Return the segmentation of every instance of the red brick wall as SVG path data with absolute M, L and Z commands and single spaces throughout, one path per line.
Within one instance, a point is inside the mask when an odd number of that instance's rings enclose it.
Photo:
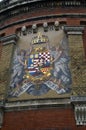
M 33 12 L 28 13 L 21 15 L 19 15 L 15 17 L 8 19 L 10 20 L 5 20 L 3 24 L 6 25 L 13 22 L 23 19 L 34 17 L 43 16 L 57 14 L 61 14 L 59 15 L 64 14 L 68 13 L 66 14 L 71 13 L 76 13 L 74 14 L 79 13 L 84 13 L 85 14 L 86 13 L 86 9 L 84 8 L 79 9 L 75 8 L 76 9 L 71 9 L 67 8 L 69 9 L 63 8 L 65 9 L 59 8 L 55 9 L 46 9 L 42 10 L 44 9 L 40 10 L 36 10 Z M 72 17 L 71 20 L 73 19 Z M 73 23 L 76 24 L 78 23 Z
M 59 108 L 52 109 L 38 110 L 33 110 L 23 111 L 17 112 L 19 111 L 13 112 L 9 112 L 5 113 L 4 117 L 4 121 L 3 126 L 1 129 L 2 130 L 86 130 L 86 127 L 84 126 L 78 126 L 78 128 L 75 124 L 74 114 L 73 109 L 69 109 L 65 108 L 66 109 Z
M 31 13 L 32 12 L 24 14 L 13 17 L 8 19 L 3 22 L 3 26 L 5 26 L 9 24 L 13 23 L 17 21 L 33 17 L 44 16 L 56 14 L 60 14 L 58 15 L 69 13 L 84 13 L 82 14 L 86 13 L 86 9 L 85 8 L 77 9 L 78 8 L 72 9 L 66 9 L 65 7 L 64 11 L 62 8 L 59 8 L 55 9 L 51 9 L 47 10 L 49 9 L 43 10 L 38 11 L 40 10 L 37 11 L 36 9 L 36 11 Z M 79 26 L 80 25 L 80 21 L 86 21 L 86 19 L 84 18 L 56 18 L 56 20 L 60 21 L 66 21 L 67 23 L 67 25 L 75 26 Z M 16 29 L 17 28 L 21 26 L 21 28 L 23 24 L 20 24 L 21 25 L 16 25 L 12 27 L 11 26 L 8 30 L 8 28 L 1 31 L 1 33 L 6 33 L 6 35 L 8 35 L 14 33 Z M 24 25 L 27 24 L 25 25 L 29 25 L 35 22 L 36 24 L 35 20 L 34 22 L 30 22 L 24 23 Z M 43 20 L 38 21 L 40 22 L 36 21 L 39 23 L 43 23 Z M 53 21 L 55 21 L 55 19 L 52 18 Z M 47 20 L 49 21 L 52 19 Z M 47 21 L 46 18 L 45 21 Z

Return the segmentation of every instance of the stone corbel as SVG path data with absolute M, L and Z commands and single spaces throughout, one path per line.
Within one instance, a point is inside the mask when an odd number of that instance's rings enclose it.
M 55 26 L 55 30 L 58 31 L 59 29 L 59 21 L 55 21 L 54 26 Z
M 86 125 L 86 97 L 84 96 L 72 96 L 71 99 L 71 103 L 73 104 L 74 108 L 75 117 L 76 125 Z
M 75 104 L 74 109 L 75 107 L 74 111 L 75 113 L 75 117 L 76 125 L 86 125 L 86 104 Z
M 47 32 L 48 30 L 48 24 L 49 23 L 45 22 L 43 24 L 44 31 Z
M 27 29 L 25 25 L 23 27 L 22 25 L 21 31 L 23 35 L 26 35 L 27 33 Z
M 33 33 L 37 33 L 37 24 L 33 24 L 32 27 Z

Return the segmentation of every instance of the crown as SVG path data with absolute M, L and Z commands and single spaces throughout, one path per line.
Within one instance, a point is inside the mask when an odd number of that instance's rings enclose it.
M 47 43 L 49 40 L 47 36 L 43 35 L 39 32 L 38 35 L 33 38 L 31 42 L 33 44 L 40 44 Z

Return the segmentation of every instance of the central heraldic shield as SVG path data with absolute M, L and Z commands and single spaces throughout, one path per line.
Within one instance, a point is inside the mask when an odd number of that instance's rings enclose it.
M 40 35 L 40 34 L 32 40 L 32 46 L 31 44 L 32 48 L 31 51 L 28 57 L 25 62 L 26 62 L 27 66 L 26 70 L 26 74 L 25 76 L 26 78 L 34 83 L 39 84 L 44 81 L 46 81 L 46 78 L 48 81 L 48 79 L 51 75 L 51 70 L 53 69 L 52 67 L 51 60 L 52 62 L 52 57 L 48 48 L 49 44 L 48 46 L 49 42 L 48 44 L 48 38 L 44 35 Z

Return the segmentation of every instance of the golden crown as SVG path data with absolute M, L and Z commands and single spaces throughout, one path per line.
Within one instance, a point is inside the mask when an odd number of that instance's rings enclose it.
M 38 35 L 33 38 L 31 43 L 34 44 L 38 44 L 47 43 L 49 40 L 47 36 L 43 35 L 39 32 Z

